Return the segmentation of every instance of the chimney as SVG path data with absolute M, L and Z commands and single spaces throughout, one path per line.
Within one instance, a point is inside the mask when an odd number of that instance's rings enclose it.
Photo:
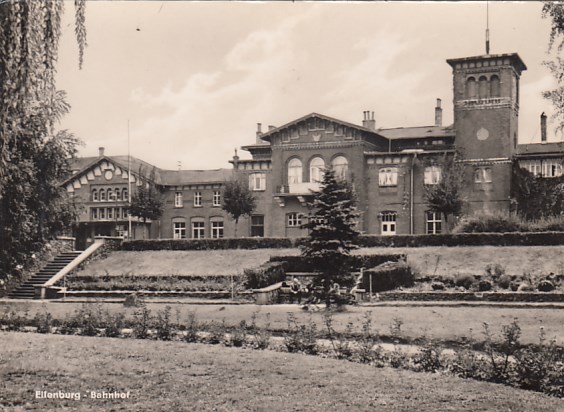
M 256 139 L 256 143 L 259 144 L 263 143 L 262 142 L 261 135 L 262 137 L 262 125 L 261 123 L 257 123 Z
M 441 99 L 439 98 L 438 97 L 436 101 L 435 114 L 435 126 L 441 127 L 442 125 L 442 116 Z
M 238 170 L 239 157 L 237 153 L 237 148 L 235 148 L 234 153 L 233 159 L 233 163 L 235 170 Z M 259 124 L 260 126 L 260 123 Z M 258 133 L 257 134 L 258 136 Z
M 105 148 L 103 147 L 99 147 L 99 157 L 103 157 L 104 155 Z
M 547 141 L 547 117 L 544 112 L 543 112 L 540 117 L 541 121 L 541 143 L 546 143 Z
M 363 120 L 362 125 L 363 127 L 371 130 L 375 130 L 376 126 L 374 116 L 374 112 L 367 111 L 363 111 Z

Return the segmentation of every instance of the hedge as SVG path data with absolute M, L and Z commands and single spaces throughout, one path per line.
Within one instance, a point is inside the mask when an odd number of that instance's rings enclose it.
M 388 254 L 362 255 L 350 255 L 350 264 L 351 270 L 360 270 L 361 267 L 368 268 L 372 268 L 387 262 L 397 262 L 406 259 L 406 255 L 399 253 L 392 253 Z M 307 259 L 301 256 L 274 256 L 270 258 L 270 262 L 276 263 L 279 262 L 283 263 L 284 272 L 311 272 L 312 268 Z
M 564 245 L 564 232 L 558 231 L 551 232 L 522 232 L 500 233 L 462 233 L 419 235 L 397 235 L 391 236 L 365 235 L 359 236 L 359 247 L 413 247 L 436 246 L 529 246 Z M 298 247 L 304 242 L 304 238 L 291 239 L 287 238 L 254 238 L 197 239 L 159 239 L 126 241 L 122 243 L 122 250 L 131 251 L 156 250 L 206 250 L 239 249 L 284 248 L 293 248 Z
M 125 241 L 122 245 L 122 250 L 131 251 L 158 250 L 212 250 L 235 249 L 251 249 L 274 248 L 290 248 L 294 247 L 294 242 L 288 238 L 262 238 L 254 237 L 252 238 L 232 238 L 210 239 L 162 239 L 140 240 Z

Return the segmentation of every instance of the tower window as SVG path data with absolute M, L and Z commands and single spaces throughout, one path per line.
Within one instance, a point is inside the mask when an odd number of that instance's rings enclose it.
M 486 77 L 485 76 L 481 76 L 479 79 L 479 98 L 482 99 L 489 97 L 488 96 L 488 81 Z
M 470 99 L 475 98 L 476 98 L 476 82 L 474 77 L 471 77 L 467 79 L 466 86 L 466 98 Z
M 500 80 L 498 76 L 497 75 L 493 75 L 490 79 L 490 96 L 493 97 L 500 97 Z

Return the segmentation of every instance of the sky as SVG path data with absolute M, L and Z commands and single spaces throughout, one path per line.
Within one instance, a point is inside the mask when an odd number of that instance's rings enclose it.
M 243 159 L 250 156 L 239 147 L 254 143 L 258 122 L 266 131 L 269 125 L 279 126 L 313 112 L 361 125 L 363 110 L 375 111 L 376 128 L 433 125 L 436 98 L 442 98 L 444 126 L 452 123 L 452 71 L 445 59 L 485 54 L 486 2 L 205 2 L 179 1 L 88 1 L 86 7 L 87 46 L 82 70 L 78 64 L 78 49 L 74 35 L 74 2 L 66 2 L 59 53 L 57 87 L 66 91 L 72 109 L 59 126 L 72 132 L 85 143 L 79 150 L 79 156 L 96 156 L 101 145 L 108 156 L 128 154 L 128 135 L 130 154 L 164 169 L 206 169 L 227 168 L 236 148 Z M 537 2 L 489 2 L 490 54 L 517 52 L 529 69 L 522 73 L 519 132 L 519 143 L 540 142 L 540 114 L 553 112 L 550 103 L 542 98 L 541 92 L 554 86 L 554 80 L 542 63 L 550 57 L 547 53 L 549 22 L 541 18 L 542 4 Z M 554 125 L 549 121 L 548 141 L 562 140 L 553 131 Z

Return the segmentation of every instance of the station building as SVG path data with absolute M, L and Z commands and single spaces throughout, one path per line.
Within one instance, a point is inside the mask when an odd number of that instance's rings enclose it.
M 546 143 L 546 115 L 541 115 L 541 144 L 518 145 L 519 83 L 526 66 L 516 53 L 468 57 L 447 60 L 453 74 L 454 124 L 443 126 L 441 100 L 437 99 L 430 125 L 417 127 L 377 128 L 373 112 L 364 111 L 361 124 L 354 124 L 317 113 L 312 113 L 264 131 L 259 123 L 253 141 L 241 148 L 250 153 L 250 159 L 240 159 L 236 152 L 229 168 L 213 170 L 164 170 L 138 159 L 126 156 L 107 156 L 102 147 L 98 157 L 76 159 L 72 176 L 63 183 L 81 212 L 75 234 L 81 243 L 88 243 L 96 235 L 116 235 L 134 238 L 209 238 L 233 237 L 235 231 L 234 223 L 221 208 L 224 183 L 231 179 L 238 179 L 248 184 L 257 201 L 257 207 L 252 216 L 239 220 L 238 236 L 299 237 L 308 234 L 301 227 L 325 167 L 331 167 L 339 177 L 351 181 L 358 198 L 358 208 L 361 213 L 359 228 L 363 233 L 385 235 L 439 233 L 445 231 L 445 223 L 440 215 L 429 210 L 424 199 L 425 186 L 437 184 L 441 178 L 440 158 L 460 153 L 466 176 L 466 215 L 478 211 L 509 211 L 511 207 L 512 166 L 514 161 L 534 174 L 549 178 L 561 176 L 564 157 L 564 143 Z M 142 185 L 154 185 L 164 193 L 165 207 L 161 219 L 151 222 L 133 221 L 130 229 L 126 209 L 129 199 L 129 191 Z

